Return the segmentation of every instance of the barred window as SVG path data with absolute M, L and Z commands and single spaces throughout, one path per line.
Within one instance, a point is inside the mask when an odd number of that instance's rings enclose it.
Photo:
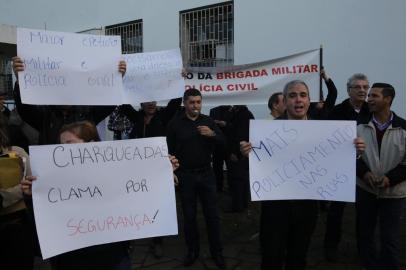
M 125 54 L 143 52 L 143 24 L 142 20 L 133 21 L 114 25 L 106 26 L 105 29 L 105 35 L 120 35 L 121 37 L 122 53 Z
M 12 62 L 10 57 L 4 55 L 0 55 L 0 95 L 6 95 L 6 99 L 11 99 L 12 97 L 12 91 L 13 87 L 12 80 Z
M 188 66 L 227 66 L 233 64 L 234 56 L 234 34 L 233 1 L 223 3 L 180 12 L 180 46 L 184 63 Z

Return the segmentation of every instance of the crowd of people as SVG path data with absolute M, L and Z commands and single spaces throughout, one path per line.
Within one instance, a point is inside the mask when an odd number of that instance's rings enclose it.
M 191 266 L 200 255 L 200 239 L 197 221 L 197 203 L 201 203 L 206 224 L 211 256 L 219 269 L 226 269 L 221 236 L 220 214 L 216 193 L 224 191 L 227 185 L 233 201 L 227 211 L 240 212 L 249 206 L 249 178 L 248 157 L 252 147 L 249 141 L 249 121 L 255 118 L 246 105 L 220 106 L 212 109 L 209 116 L 200 113 L 204 100 L 199 90 L 191 88 L 185 91 L 183 97 L 171 100 L 166 107 L 159 108 L 154 101 L 143 103 L 138 111 L 129 105 L 116 106 L 38 106 L 21 103 L 17 72 L 24 71 L 24 62 L 16 56 L 13 60 L 13 69 L 17 77 L 14 92 L 16 108 L 21 118 L 39 132 L 38 145 L 61 143 L 82 143 L 100 141 L 95 125 L 111 114 L 108 126 L 114 133 L 114 139 L 127 139 L 166 136 L 176 184 L 181 202 L 186 244 L 186 254 L 183 262 L 184 266 Z M 395 88 L 387 83 L 374 83 L 371 88 L 368 79 L 364 74 L 354 74 L 348 79 L 347 88 L 348 98 L 336 106 L 337 90 L 331 78 L 322 69 L 321 74 L 329 93 L 324 101 L 310 103 L 309 89 L 305 82 L 298 80 L 289 81 L 282 91 L 272 94 L 268 102 L 270 113 L 268 120 L 352 120 L 357 122 L 358 137 L 353 141 L 357 154 L 357 186 L 356 195 L 358 252 L 363 265 L 368 270 L 388 269 L 399 270 L 399 233 L 402 209 L 406 195 L 406 122 L 390 110 L 395 96 Z M 33 269 L 33 259 L 35 255 L 40 256 L 36 234 L 32 203 L 32 183 L 37 179 L 31 173 L 27 151 L 28 141 L 16 141 L 18 131 L 13 131 L 8 122 L 7 111 L 2 109 L 0 120 L 0 259 L 4 269 Z M 306 261 L 309 245 L 317 223 L 319 209 L 327 205 L 315 200 L 262 201 L 259 229 L 262 260 L 260 269 L 293 270 L 306 269 Z M 62 254 L 51 259 L 52 269 L 131 269 L 128 241 L 90 247 Z M 346 203 L 341 202 L 329 202 L 324 247 L 326 259 L 333 262 L 337 260 L 338 248 L 341 239 L 343 214 Z M 163 237 L 152 239 L 154 255 L 158 258 L 162 256 Z M 126 70 L 126 62 L 120 62 L 117 67 L 123 75 Z M 375 242 L 375 231 L 378 226 L 380 234 L 379 245 Z

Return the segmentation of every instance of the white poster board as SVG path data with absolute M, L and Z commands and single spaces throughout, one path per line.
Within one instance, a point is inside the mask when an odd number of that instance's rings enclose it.
M 33 186 L 33 200 L 36 225 L 42 253 L 44 259 L 73 250 L 94 245 L 126 240 L 178 234 L 174 184 L 172 167 L 168 158 L 168 152 L 165 138 L 161 137 L 143 139 L 99 142 L 95 143 L 34 146 L 30 146 L 30 155 L 33 174 L 38 177 Z
M 51 105 L 116 105 L 122 103 L 122 76 L 118 71 L 118 64 L 121 59 L 121 40 L 119 36 L 90 35 L 18 28 L 17 33 L 17 55 L 23 59 L 25 66 L 25 71 L 19 73 L 19 80 L 22 102 L 28 104 Z
M 250 120 L 250 140 L 253 148 L 249 155 L 249 166 L 251 197 L 252 201 L 304 199 L 355 202 L 356 164 L 356 150 L 353 142 L 356 137 L 356 121 L 336 121 L 254 120 Z
M 175 98 L 182 97 L 185 87 L 184 79 L 181 75 L 182 67 L 182 59 L 179 48 L 174 50 L 171 50 L 147 53 L 126 54 L 122 56 L 127 63 L 127 72 L 123 79 L 124 87 L 124 92 L 126 103 L 131 104 L 145 102 L 167 100 Z

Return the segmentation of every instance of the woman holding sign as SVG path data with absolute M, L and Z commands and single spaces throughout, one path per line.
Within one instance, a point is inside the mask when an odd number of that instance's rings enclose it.
M 78 269 L 97 269 L 120 270 L 131 270 L 131 264 L 128 249 L 128 242 L 119 242 L 93 246 L 65 253 L 51 259 L 51 263 L 55 269 L 59 270 Z M 64 126 L 61 130 L 59 137 L 61 144 L 80 143 L 100 141 L 95 125 L 87 121 L 80 121 Z M 31 196 L 32 192 L 32 181 L 37 178 L 33 176 L 27 176 L 22 182 L 22 189 L 25 194 Z
M 131 269 L 131 263 L 128 251 L 128 242 L 118 242 L 88 247 L 58 255 L 52 261 L 54 267 L 58 270 L 73 269 L 80 270 L 95 269 L 118 270 L 127 270 Z M 95 125 L 87 121 L 80 121 L 65 126 L 61 129 L 59 138 L 62 144 L 83 143 L 100 141 Z M 36 179 L 36 177 L 31 176 L 25 178 L 22 182 L 22 189 L 25 194 L 30 195 L 32 194 L 32 181 Z M 176 169 L 179 165 L 177 160 L 173 157 L 170 158 L 174 169 Z

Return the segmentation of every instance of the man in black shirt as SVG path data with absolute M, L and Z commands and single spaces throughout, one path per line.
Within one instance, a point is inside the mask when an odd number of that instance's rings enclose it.
M 212 159 L 212 155 L 216 145 L 224 143 L 224 138 L 220 130 L 211 118 L 200 113 L 202 104 L 202 97 L 200 92 L 196 89 L 189 89 L 184 93 L 183 100 L 185 111 L 177 115 L 168 125 L 167 138 L 169 151 L 171 155 L 176 155 L 180 164 L 177 174 L 179 181 L 179 186 L 184 218 L 184 226 L 186 243 L 188 252 L 184 260 L 184 266 L 192 265 L 194 261 L 198 258 L 200 246 L 196 217 L 197 201 L 197 197 L 200 197 L 207 226 L 210 249 L 211 254 L 217 266 L 222 269 L 225 269 L 225 262 L 222 253 L 222 245 L 220 237 L 220 222 L 216 198 L 216 180 L 211 165 Z

